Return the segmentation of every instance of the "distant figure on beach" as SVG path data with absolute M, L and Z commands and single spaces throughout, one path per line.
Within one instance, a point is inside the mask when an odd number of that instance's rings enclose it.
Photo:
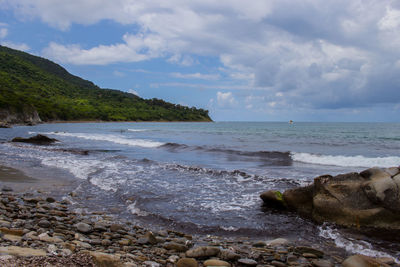
M 291 120 L 290 119 L 289 124 L 293 124 L 293 120 Z

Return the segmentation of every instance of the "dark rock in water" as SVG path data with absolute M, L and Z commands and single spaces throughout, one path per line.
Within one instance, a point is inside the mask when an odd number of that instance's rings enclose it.
M 10 142 L 20 142 L 36 144 L 44 145 L 49 144 L 56 142 L 58 142 L 58 140 L 53 138 L 50 138 L 44 135 L 38 134 L 38 135 L 28 138 L 17 137 L 11 140 L 13 141 Z
M 12 128 L 11 125 L 7 124 L 9 123 L 0 122 L 0 128 Z
M 13 190 L 11 187 L 7 186 L 3 186 L 2 189 L 3 192 L 12 192 Z
M 310 217 L 318 222 L 331 221 L 340 225 L 357 227 L 368 227 L 393 230 L 400 230 L 400 170 L 397 166 L 389 169 L 372 168 L 359 173 L 351 173 L 334 176 L 326 175 L 318 177 L 314 179 L 314 184 L 306 187 L 302 187 L 285 191 L 283 195 L 283 200 L 288 209 L 296 211 L 304 216 Z
M 282 209 L 280 208 L 285 208 L 285 203 L 283 200 L 282 192 L 281 194 L 279 191 L 273 190 L 268 190 L 270 191 L 263 192 L 260 196 L 266 206 L 276 208 Z

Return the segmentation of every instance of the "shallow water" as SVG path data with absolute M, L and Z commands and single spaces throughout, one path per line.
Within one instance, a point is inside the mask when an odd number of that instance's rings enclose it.
M 234 236 L 245 236 L 262 239 L 282 237 L 322 244 L 333 242 L 353 252 L 357 250 L 369 255 L 391 255 L 396 257 L 400 247 L 395 244 L 374 239 L 356 238 L 350 233 L 330 225 L 318 226 L 291 213 L 280 213 L 262 208 L 259 193 L 271 189 L 283 190 L 311 183 L 314 177 L 324 174 L 336 174 L 362 170 L 374 166 L 387 167 L 400 165 L 400 124 L 358 123 L 267 123 L 228 123 L 107 123 L 49 124 L 30 127 L 23 126 L 10 129 L 0 129 L 0 139 L 8 140 L 16 136 L 28 136 L 41 133 L 61 140 L 57 144 L 45 147 L 26 144 L 6 143 L 0 144 L 0 164 L 31 171 L 56 172 L 60 175 L 71 176 L 82 182 L 75 190 L 79 197 L 75 198 L 76 204 L 132 218 L 140 224 L 173 228 L 194 233 L 214 234 Z M 72 153 L 77 150 L 89 153 Z

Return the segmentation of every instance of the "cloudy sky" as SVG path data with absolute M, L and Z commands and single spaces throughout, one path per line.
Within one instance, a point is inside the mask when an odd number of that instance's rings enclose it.
M 300 121 L 400 121 L 400 1 L 380 0 L 254 0 L 250 1 L 236 0 L 74 0 L 0 0 L 0 44 L 22 50 L 54 60 L 72 73 L 92 81 L 101 87 L 117 89 L 134 93 L 145 98 L 160 98 L 176 103 L 209 109 L 213 120 L 284 121 L 291 120 Z

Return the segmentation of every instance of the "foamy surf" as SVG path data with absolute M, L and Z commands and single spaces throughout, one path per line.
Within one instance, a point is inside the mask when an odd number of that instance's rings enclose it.
M 103 141 L 112 142 L 118 144 L 148 148 L 155 148 L 164 145 L 164 143 L 160 142 L 142 139 L 128 139 L 117 135 L 105 134 L 93 134 L 77 133 L 55 132 L 50 132 L 45 134 L 79 138 L 88 140 Z
M 306 153 L 302 153 L 292 152 L 291 156 L 293 160 L 298 162 L 314 164 L 335 166 L 346 167 L 372 167 L 376 166 L 383 167 L 391 167 L 400 165 L 400 157 L 391 156 L 389 157 L 377 157 L 373 158 L 365 157 L 360 155 L 354 156 L 345 156 L 337 155 L 339 156 L 327 155 L 322 155 Z
M 400 261 L 391 255 L 387 253 L 379 251 L 373 249 L 373 246 L 369 243 L 363 240 L 358 240 L 347 238 L 340 234 L 338 230 L 326 224 L 319 227 L 319 236 L 324 238 L 333 240 L 336 246 L 342 248 L 351 253 L 356 254 L 360 254 L 372 257 L 386 257 L 393 258 L 398 264 Z

